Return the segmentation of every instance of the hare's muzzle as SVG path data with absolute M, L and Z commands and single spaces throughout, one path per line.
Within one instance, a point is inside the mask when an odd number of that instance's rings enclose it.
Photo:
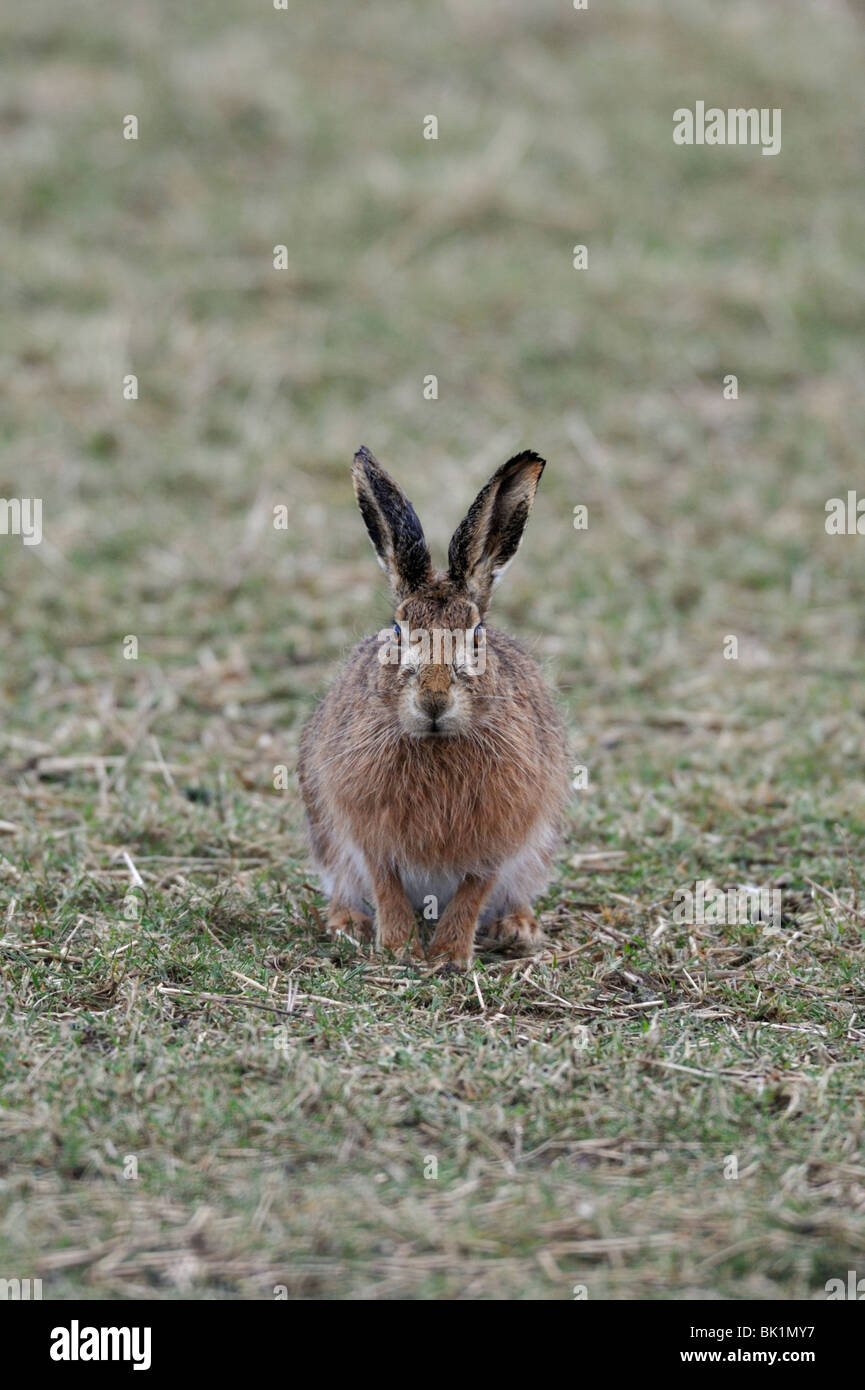
M 435 731 L 439 721 L 449 710 L 452 704 L 452 699 L 449 691 L 428 691 L 419 692 L 417 704 L 419 709 L 429 722 L 430 732 Z

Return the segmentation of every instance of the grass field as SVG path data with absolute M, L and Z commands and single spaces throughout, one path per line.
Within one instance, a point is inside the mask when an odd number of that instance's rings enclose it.
M 865 539 L 825 533 L 825 502 L 865 484 L 865 208 L 861 156 L 865 8 L 842 0 L 612 1 L 578 14 L 566 0 L 369 0 L 362 6 L 215 0 L 112 7 L 79 0 L 59 12 L 2 6 L 0 351 L 4 396 L 0 497 L 44 499 L 43 543 L 0 534 L 0 1105 L 0 1277 L 42 1277 L 45 1298 L 273 1298 L 520 1299 L 724 1298 L 823 1298 L 826 1280 L 865 1270 L 865 685 Z M 404 483 L 438 552 L 492 468 L 524 446 L 549 460 L 524 545 L 496 597 L 495 620 L 530 645 L 555 683 L 588 790 L 575 791 L 557 874 L 541 907 L 550 945 L 535 961 L 483 957 L 466 978 L 386 962 L 323 938 L 293 773 L 299 728 L 352 641 L 390 621 L 389 601 L 351 494 L 349 459 L 362 442 Z M 671 113 L 696 102 L 783 109 L 783 151 L 674 146 Z M 782 921 L 677 923 L 674 895 L 697 882 L 781 891 Z M 121 138 L 125 115 L 139 116 L 139 140 Z M 123 377 L 136 374 L 139 399 L 123 400 Z M 572 268 L 574 245 L 588 246 L 588 269 Z M 439 140 L 422 138 L 426 115 L 438 116 Z

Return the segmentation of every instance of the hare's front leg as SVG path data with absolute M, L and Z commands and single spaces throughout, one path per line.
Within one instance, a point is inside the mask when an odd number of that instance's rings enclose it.
M 370 866 L 376 905 L 376 948 L 380 951 L 390 951 L 398 955 L 407 952 L 416 959 L 423 960 L 424 955 L 418 934 L 414 910 L 405 892 L 399 875 L 392 866 Z
M 430 948 L 430 958 L 451 963 L 461 968 L 467 968 L 472 960 L 474 936 L 479 911 L 494 882 L 494 877 L 481 877 L 469 874 L 461 881 L 453 897 L 445 909 L 436 929 Z

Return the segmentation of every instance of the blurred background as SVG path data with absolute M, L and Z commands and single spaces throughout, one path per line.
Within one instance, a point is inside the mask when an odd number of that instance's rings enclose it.
M 522 551 L 496 598 L 497 621 L 527 641 L 561 691 L 575 759 L 590 767 L 591 792 L 574 803 L 567 854 L 597 853 L 604 877 L 571 856 L 547 905 L 575 941 L 602 901 L 650 930 L 676 884 L 698 876 L 780 885 L 844 884 L 864 845 L 863 539 L 825 534 L 825 502 L 865 483 L 863 64 L 865 8 L 852 0 L 612 0 L 578 13 L 567 0 L 369 0 L 362 6 L 231 0 L 113 6 L 77 0 L 62 6 L 0 9 L 2 497 L 43 498 L 43 544 L 0 536 L 1 894 L 25 972 L 16 1044 L 42 1069 L 33 1093 L 20 1069 L 7 1100 L 42 1119 L 20 1130 L 22 1172 L 49 1184 L 42 1226 L 6 1230 L 16 1250 L 58 1251 L 78 1222 L 84 1247 L 117 1229 L 115 1199 L 104 1195 L 105 1141 L 172 1153 L 178 1109 L 119 1139 L 131 1111 L 118 1076 L 105 1082 L 104 1112 L 82 1061 L 78 1112 L 64 1046 L 89 1028 L 113 1057 L 133 982 L 168 1038 L 177 1022 L 156 985 L 240 989 L 224 962 L 228 930 L 241 974 L 255 972 L 262 933 L 291 932 L 287 959 L 302 977 L 316 922 L 296 796 L 273 793 L 273 766 L 293 767 L 299 725 L 350 642 L 388 621 L 389 604 L 351 493 L 349 462 L 363 442 L 406 487 L 438 552 L 488 473 L 522 447 L 549 460 Z M 141 1221 L 181 1232 L 186 1274 L 132 1264 L 124 1287 L 257 1291 L 258 1265 L 228 1258 L 262 1192 L 227 1197 L 215 1276 L 193 1238 L 198 1190 L 220 1191 L 206 1163 L 176 1208 L 139 1195 Z M 673 145 L 673 111 L 705 105 L 783 109 L 782 152 Z M 454 1250 L 420 1276 L 346 1273 L 344 1237 L 329 1272 L 311 1271 L 301 1293 L 378 1288 L 459 1296 L 467 1288 Z M 675 1269 L 659 1254 L 635 1270 L 601 1254 L 600 1287 L 615 1297 L 665 1288 L 742 1291 L 743 1271 Z M 129 878 L 123 847 L 143 871 L 153 914 L 147 966 L 117 977 L 117 905 Z M 809 1292 L 817 1273 L 779 1238 L 747 1273 L 749 1293 Z M 511 1233 L 510 1265 L 474 1293 L 549 1292 L 555 1281 L 526 1234 Z M 644 1190 L 646 1231 L 670 1219 L 671 1249 L 725 1249 L 732 1216 L 675 1234 L 685 1169 L 674 1171 L 663 1221 Z M 667 1119 L 660 1138 L 681 1126 L 681 1102 L 649 1097 L 636 1075 L 605 1115 Z M 855 919 L 843 968 L 818 952 L 801 974 L 836 999 L 862 964 Z M 97 974 L 53 985 L 51 953 L 78 923 L 77 943 Z M 228 1101 L 213 1078 L 212 1109 L 190 1163 L 217 1149 Z M 827 1271 L 861 1245 L 861 1221 L 828 1239 Z M 790 1151 L 786 1134 L 749 1213 L 765 1210 Z M 537 1143 L 574 1128 L 562 1111 L 537 1117 Z M 255 1182 L 288 1142 L 275 1114 Z M 843 1107 L 821 1122 L 842 1147 L 853 1123 Z M 253 1046 L 219 1018 L 225 1059 Z M 193 1048 L 183 1065 L 187 1099 L 203 1064 Z M 594 976 L 628 954 L 614 934 Z M 329 959 L 321 947 L 309 975 L 325 993 Z M 726 636 L 738 636 L 739 660 L 723 659 Z M 139 118 L 138 140 L 122 138 L 128 114 Z M 738 377 L 738 400 L 723 399 L 726 375 Z M 438 117 L 438 140 L 422 138 L 426 116 Z M 573 269 L 574 246 L 587 246 L 588 268 Z M 494 1093 L 481 1129 L 496 1134 Z M 356 1192 L 335 1224 L 355 1222 Z M 571 524 L 577 505 L 588 507 L 588 529 Z M 724 1129 L 694 1143 L 730 1144 Z M 237 1153 L 250 1141 L 238 1115 Z
M 44 496 L 45 547 L 1 549 L 5 630 L 31 661 L 115 662 L 117 637 L 136 632 L 162 662 L 187 661 L 200 641 L 239 639 L 250 658 L 318 653 L 322 624 L 333 648 L 370 620 L 376 582 L 345 473 L 353 450 L 364 441 L 409 488 L 435 542 L 446 543 L 458 509 L 510 449 L 532 446 L 549 459 L 536 522 L 500 602 L 591 684 L 630 661 L 686 682 L 719 657 L 718 624 L 806 671 L 852 660 L 861 638 L 862 563 L 857 543 L 824 536 L 824 500 L 861 481 L 863 267 L 862 8 L 834 0 L 813 4 L 612 3 L 579 13 L 563 1 L 370 5 L 348 16 L 341 5 L 141 4 L 124 11 L 78 1 L 54 11 L 6 11 L 4 39 L 3 383 L 6 400 L 2 496 Z M 674 147 L 672 110 L 705 103 L 783 108 L 783 153 L 767 159 L 755 147 Z M 574 535 L 569 519 L 576 503 L 590 507 L 589 532 Z M 272 504 L 291 506 L 289 533 L 272 530 Z M 739 376 L 739 402 L 722 399 L 723 376 Z M 125 114 L 139 116 L 139 140 L 121 138 Z M 125 374 L 139 376 L 139 400 L 123 401 Z M 588 246 L 589 270 L 573 270 L 572 247 Z M 439 140 L 423 140 L 423 117 L 438 115 Z M 439 400 L 422 398 L 426 375 L 438 376 Z M 288 269 L 273 270 L 274 245 L 286 245 Z

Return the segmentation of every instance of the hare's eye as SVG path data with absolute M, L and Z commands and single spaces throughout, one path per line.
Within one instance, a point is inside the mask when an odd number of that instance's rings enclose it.
M 401 629 L 399 624 L 395 622 L 393 628 L 398 645 L 402 644 L 401 643 Z
M 485 635 L 485 631 L 482 624 L 478 624 L 474 630 L 474 646 L 476 651 L 478 650 Z

